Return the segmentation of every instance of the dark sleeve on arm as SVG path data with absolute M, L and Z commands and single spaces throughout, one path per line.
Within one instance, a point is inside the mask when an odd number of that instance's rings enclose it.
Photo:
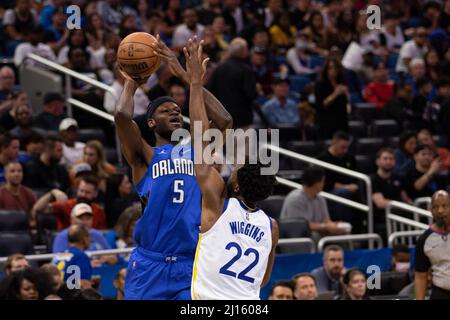
M 426 230 L 419 238 L 416 245 L 415 252 L 415 271 L 418 272 L 428 272 L 429 268 L 431 267 L 431 263 L 429 259 L 426 255 L 424 251 L 424 247 L 426 240 L 431 233 L 431 231 L 430 230 Z
M 251 100 L 255 99 L 257 96 L 255 75 L 254 74 L 250 68 L 246 68 L 246 69 L 243 74 L 243 87 L 244 93 L 247 98 Z

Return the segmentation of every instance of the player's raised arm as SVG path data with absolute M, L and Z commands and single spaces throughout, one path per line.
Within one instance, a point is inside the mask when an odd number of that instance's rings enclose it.
M 184 53 L 186 57 L 187 69 L 190 81 L 190 97 L 189 104 L 191 136 L 194 147 L 195 167 L 196 178 L 202 194 L 202 220 L 201 224 L 202 232 L 206 232 L 214 225 L 221 213 L 224 201 L 225 183 L 219 172 L 205 162 L 203 158 L 203 151 L 208 143 L 202 139 L 203 135 L 209 128 L 209 120 L 207 115 L 202 91 L 203 87 L 202 81 L 206 70 L 206 66 L 209 59 L 202 59 L 202 45 L 195 38 L 189 40 L 187 47 L 183 49 Z M 201 127 L 200 133 L 194 130 L 196 122 L 201 122 Z M 202 141 L 201 150 L 197 150 L 196 145 L 198 140 Z
M 223 132 L 227 129 L 232 128 L 233 124 L 233 119 L 229 113 L 218 99 L 209 91 L 203 87 L 202 89 L 204 102 L 208 119 L 212 122 L 213 126 Z M 181 65 L 173 51 L 168 48 L 157 34 L 157 41 L 155 45 L 154 51 L 167 63 L 172 74 L 181 80 L 185 85 L 190 86 L 190 82 L 188 74 Z
M 136 184 L 143 178 L 150 163 L 153 155 L 153 148 L 150 146 L 142 139 L 140 131 L 137 124 L 133 121 L 134 107 L 134 102 L 133 98 L 139 84 L 123 73 L 122 74 L 126 78 L 123 91 L 119 99 L 115 114 L 115 122 L 119 138 L 122 146 L 122 150 L 125 157 L 132 169 L 133 177 L 133 182 Z

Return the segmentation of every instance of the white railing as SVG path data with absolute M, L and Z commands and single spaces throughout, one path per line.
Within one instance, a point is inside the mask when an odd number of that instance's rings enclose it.
M 295 245 L 300 245 L 305 244 L 309 245 L 309 253 L 314 253 L 316 252 L 315 245 L 314 241 L 310 238 L 300 237 L 302 238 L 293 238 L 279 239 L 278 243 L 278 247 L 287 247 Z
M 345 199 L 346 201 L 341 201 L 343 198 L 328 194 L 326 199 L 332 200 L 359 210 L 363 211 L 367 213 L 368 233 L 373 233 L 373 220 L 372 187 L 371 179 L 368 175 L 331 164 L 314 158 L 299 154 L 295 152 L 270 144 L 265 144 L 264 148 L 285 156 L 301 161 L 309 163 L 348 176 L 361 180 L 365 183 L 366 190 L 366 198 L 367 204 L 365 205 Z M 372 242 L 370 242 L 370 246 L 372 249 Z M 354 205 L 358 203 L 358 207 Z
M 401 239 L 404 238 L 409 239 L 412 237 L 416 237 L 420 236 L 423 232 L 422 230 L 415 230 L 411 231 L 403 231 L 395 232 L 391 233 L 391 234 L 388 239 L 388 245 L 391 249 L 393 247 L 397 239 Z
M 395 201 L 390 201 L 387 206 L 385 212 L 386 216 L 386 220 L 387 234 L 389 240 L 391 235 L 395 233 L 401 232 L 412 231 L 422 231 L 427 229 L 432 222 L 432 215 L 429 211 L 410 205 L 401 202 Z M 408 244 L 412 247 L 414 239 L 414 233 L 409 236 L 402 236 L 408 240 Z M 401 210 L 404 215 L 412 214 L 412 218 L 409 218 L 402 215 L 392 213 L 393 209 Z M 428 224 L 419 221 L 421 217 L 427 219 Z
M 417 198 L 414 202 L 414 205 L 418 207 L 422 207 L 420 206 L 425 205 L 427 210 L 430 210 L 431 208 L 431 197 L 419 197 L 421 198 Z
M 369 233 L 367 234 L 344 235 L 340 236 L 327 236 L 320 239 L 317 246 L 319 252 L 323 252 L 324 246 L 328 243 L 338 243 L 342 242 L 349 243 L 350 247 L 350 250 L 353 250 L 353 242 L 369 241 L 367 242 L 375 241 L 377 244 L 377 249 L 381 249 L 383 246 L 383 242 L 381 238 L 378 234 Z
M 111 94 L 118 101 L 117 93 L 115 91 L 112 87 L 92 78 L 74 71 L 50 60 L 44 58 L 32 53 L 27 55 L 27 59 L 30 59 L 42 64 L 51 69 L 55 70 L 64 74 L 66 80 L 65 95 L 66 102 L 68 103 L 67 109 L 69 117 L 73 117 L 73 106 L 77 107 L 97 116 L 114 123 L 114 117 L 108 113 L 84 103 L 72 97 L 72 77 L 90 84 L 95 87 Z M 122 164 L 122 159 L 120 147 L 120 143 L 116 132 L 116 143 L 117 157 L 120 164 Z

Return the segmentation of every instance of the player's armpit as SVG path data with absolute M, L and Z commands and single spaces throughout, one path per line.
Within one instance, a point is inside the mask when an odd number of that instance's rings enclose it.
M 272 222 L 272 248 L 271 252 L 269 256 L 268 262 L 265 274 L 263 280 L 261 284 L 261 288 L 263 288 L 269 282 L 272 271 L 276 253 L 276 248 L 278 244 L 279 236 L 279 227 L 277 221 L 274 219 L 270 218 Z

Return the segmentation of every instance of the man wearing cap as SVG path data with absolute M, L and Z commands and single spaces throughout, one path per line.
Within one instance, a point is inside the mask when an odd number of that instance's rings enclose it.
M 68 170 L 73 166 L 75 162 L 83 159 L 83 155 L 85 144 L 81 142 L 77 141 L 78 135 L 78 124 L 76 120 L 72 118 L 66 118 L 59 124 L 59 130 L 60 136 L 63 141 L 63 153 L 62 164 L 64 164 Z
M 275 127 L 281 124 L 286 124 L 299 125 L 300 121 L 299 114 L 299 110 L 294 100 L 288 98 L 289 92 L 289 79 L 276 78 L 274 82 L 273 89 L 274 94 L 272 98 L 263 105 L 262 111 L 270 126 Z
M 88 229 L 90 237 L 90 243 L 86 250 L 90 251 L 103 250 L 111 249 L 107 241 L 101 232 L 93 228 L 92 229 L 93 217 L 93 212 L 91 206 L 85 203 L 79 203 L 72 209 L 71 214 L 71 226 L 78 224 L 85 225 Z M 63 252 L 70 248 L 68 233 L 70 227 L 63 230 L 57 234 L 54 240 L 53 244 L 52 253 Z M 117 262 L 117 258 L 113 255 L 114 256 L 104 256 L 107 258 L 101 258 L 102 262 L 112 264 Z
M 44 107 L 42 112 L 38 114 L 34 120 L 34 124 L 35 126 L 44 130 L 58 131 L 60 122 L 65 118 L 64 111 L 65 101 L 62 95 L 56 92 L 49 92 L 44 96 L 43 103 Z

